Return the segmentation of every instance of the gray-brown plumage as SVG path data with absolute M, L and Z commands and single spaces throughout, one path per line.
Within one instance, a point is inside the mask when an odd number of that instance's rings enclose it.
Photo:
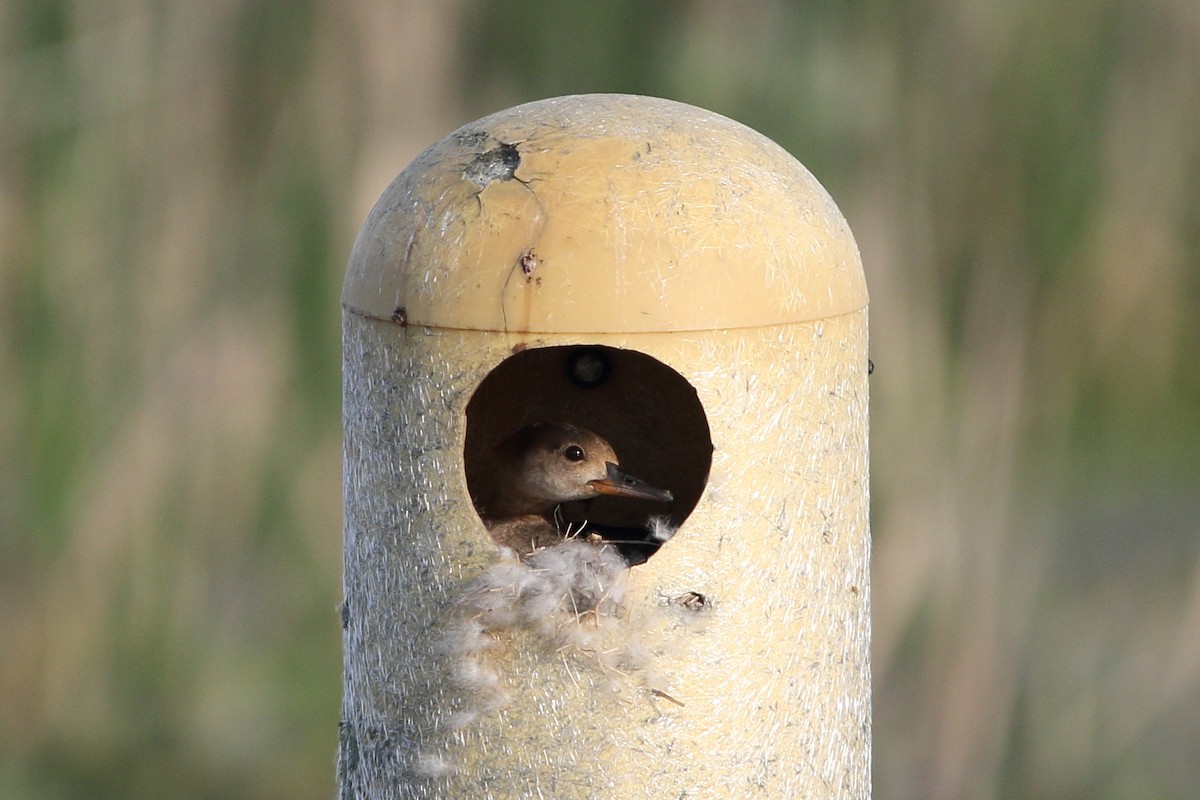
M 567 423 L 535 423 L 519 430 L 494 447 L 488 455 L 486 496 L 477 500 L 482 519 L 495 540 L 523 555 L 562 542 L 566 533 L 555 520 L 555 510 L 561 503 L 597 497 L 603 494 L 670 502 L 673 498 L 669 491 L 653 487 L 621 471 L 618 458 L 611 445 L 592 431 Z

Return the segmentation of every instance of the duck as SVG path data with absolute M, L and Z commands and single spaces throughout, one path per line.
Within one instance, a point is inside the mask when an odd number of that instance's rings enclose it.
M 571 535 L 570 526 L 563 526 L 556 513 L 562 503 L 605 496 L 613 496 L 670 503 L 675 499 L 669 490 L 657 488 L 623 471 L 618 457 L 611 444 L 595 432 L 571 423 L 537 422 L 521 428 L 498 443 L 488 453 L 489 492 L 476 503 L 485 526 L 495 541 L 524 557 L 539 549 L 559 544 Z

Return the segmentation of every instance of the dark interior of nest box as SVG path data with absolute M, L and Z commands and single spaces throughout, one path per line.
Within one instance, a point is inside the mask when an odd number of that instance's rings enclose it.
M 658 548 L 644 527 L 651 516 L 664 516 L 672 527 L 679 527 L 697 504 L 707 482 L 713 449 L 705 412 L 693 387 L 676 371 L 642 352 L 595 345 L 573 345 L 526 349 L 505 359 L 484 378 L 468 403 L 464 453 L 465 478 L 477 512 L 489 497 L 488 474 L 484 467 L 489 451 L 516 431 L 535 423 L 568 423 L 592 430 L 611 443 L 623 470 L 656 487 L 667 489 L 675 496 L 671 504 L 607 496 L 561 504 L 561 514 L 564 523 L 588 523 L 588 530 L 619 543 L 630 563 L 641 563 Z

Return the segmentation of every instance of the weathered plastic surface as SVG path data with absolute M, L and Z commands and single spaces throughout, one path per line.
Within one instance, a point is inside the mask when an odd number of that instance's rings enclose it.
M 362 229 L 351 258 L 342 302 L 348 310 L 378 318 L 403 317 L 408 324 L 495 331 L 558 332 L 671 331 L 750 327 L 825 318 L 864 308 L 868 299 L 858 252 L 847 224 L 829 195 L 802 165 L 772 141 L 732 120 L 673 101 L 616 95 L 593 95 L 553 99 L 508 109 L 463 127 L 428 149 L 388 187 Z
M 513 179 L 503 179 L 507 156 L 451 159 L 449 171 L 487 170 L 494 178 L 472 196 L 459 180 L 408 173 L 443 168 L 427 153 L 389 188 L 359 237 L 348 272 L 344 316 L 346 449 L 345 704 L 338 771 L 342 797 L 864 798 L 870 795 L 869 569 L 866 310 L 861 265 L 844 221 L 811 176 L 760 136 L 713 114 L 646 98 L 579 97 L 519 108 L 479 121 L 436 146 L 490 152 L 509 143 L 523 149 Z M 699 502 L 673 539 L 646 563 L 630 570 L 618 612 L 604 621 L 593 652 L 521 628 L 503 632 L 482 652 L 453 644 L 469 587 L 497 563 L 497 551 L 473 507 L 462 472 L 467 403 L 482 380 L 516 349 L 581 344 L 638 350 L 676 371 L 690 382 L 704 408 L 714 449 L 710 477 Z M 662 162 L 700 160 L 676 182 L 611 185 L 570 159 L 582 151 L 625 154 L 627 169 L 636 171 L 635 151 L 593 141 L 631 126 Z M 788 162 L 786 176 L 729 188 L 727 175 L 760 174 L 762 159 Z M 563 174 L 534 164 L 550 145 L 563 152 Z M 639 204 L 636 220 L 614 221 L 629 192 Z M 531 247 L 539 260 L 527 278 L 519 255 Z M 441 230 L 447 240 L 421 239 L 422 230 Z M 805 180 L 812 184 L 791 199 L 780 199 Z M 503 201 L 527 217 L 495 212 Z M 700 141 L 680 130 L 688 124 L 703 131 Z M 582 145 L 570 140 L 575 125 L 582 127 Z M 477 215 L 446 211 L 475 205 Z

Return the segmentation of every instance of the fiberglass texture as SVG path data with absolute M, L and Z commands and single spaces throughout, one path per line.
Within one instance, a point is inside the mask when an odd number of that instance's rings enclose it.
M 589 672 L 586 657 L 575 663 L 567 651 L 580 637 L 554 635 L 543 626 L 518 624 L 539 605 L 512 609 L 513 621 L 487 629 L 464 627 L 464 611 L 494 621 L 504 611 L 485 607 L 476 599 L 480 590 L 559 585 L 498 554 L 469 500 L 462 472 L 463 409 L 486 369 L 509 353 L 503 337 L 462 331 L 422 330 L 346 314 L 344 329 L 345 361 L 344 406 L 346 447 L 344 706 L 339 751 L 339 780 L 342 797 L 386 798 L 495 797 L 524 796 L 524 787 L 541 785 L 550 797 L 596 797 L 597 783 L 580 765 L 594 762 L 605 741 L 619 691 L 608 666 Z M 568 560 L 572 568 L 594 560 L 591 576 L 603 582 L 615 568 L 607 553 Z M 579 725 L 584 712 L 595 722 L 589 732 Z
M 661 782 L 675 792 L 622 795 L 633 797 L 663 796 L 861 798 L 870 796 L 869 567 L 866 310 L 812 323 L 700 334 L 690 340 L 680 368 L 696 388 L 708 414 L 715 449 L 708 487 L 697 509 L 645 568 L 632 571 L 629 602 L 635 608 L 700 592 L 712 603 L 701 628 L 690 632 L 688 615 L 673 615 L 663 635 L 669 643 L 654 667 L 669 679 L 665 691 L 686 705 L 631 729 L 635 737 L 625 756 L 656 741 L 678 766 Z
M 726 331 L 535 337 L 407 327 L 345 315 L 346 523 L 345 709 L 339 768 L 342 797 L 549 797 L 562 798 L 763 797 L 862 798 L 870 793 L 870 735 L 866 311 L 808 323 Z M 709 483 L 698 506 L 657 554 L 617 582 L 605 557 L 588 552 L 605 581 L 603 610 L 560 619 L 579 629 L 525 622 L 503 629 L 457 628 L 481 587 L 528 582 L 527 567 L 499 556 L 470 503 L 462 473 L 463 410 L 479 380 L 519 342 L 531 347 L 587 343 L 639 350 L 676 370 L 694 386 L 707 414 L 715 448 Z M 565 555 L 548 558 L 540 569 L 578 569 Z

